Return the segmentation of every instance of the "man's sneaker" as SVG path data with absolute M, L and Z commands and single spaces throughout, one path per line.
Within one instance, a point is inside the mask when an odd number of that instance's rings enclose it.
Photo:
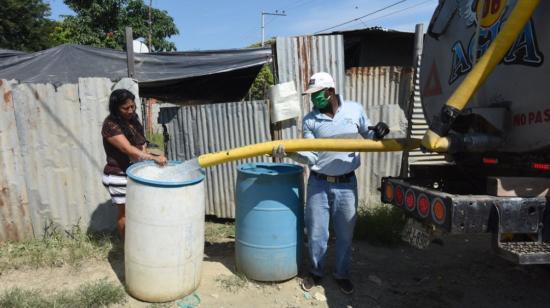
M 341 291 L 345 294 L 352 294 L 354 291 L 354 287 L 350 280 L 348 279 L 335 279 Z
M 322 277 L 312 274 L 309 275 L 309 276 L 303 279 L 302 280 L 300 284 L 302 289 L 305 291 L 309 292 L 310 290 L 321 282 L 322 278 Z

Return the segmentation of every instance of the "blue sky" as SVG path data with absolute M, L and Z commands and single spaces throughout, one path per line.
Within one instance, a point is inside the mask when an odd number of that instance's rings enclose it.
M 169 39 L 177 44 L 177 50 L 201 50 L 235 48 L 245 47 L 253 43 L 261 41 L 261 12 L 285 11 L 286 17 L 265 16 L 265 37 L 282 36 L 292 36 L 310 34 L 356 18 L 398 2 L 399 0 L 288 0 L 202 0 L 198 1 L 172 0 L 153 0 L 153 7 L 167 11 L 174 19 L 180 34 Z M 415 23 L 425 23 L 425 29 L 439 0 L 404 0 L 393 7 L 329 31 L 337 31 L 377 26 L 403 31 L 413 32 Z M 63 0 L 44 0 L 50 3 L 52 10 L 51 18 L 58 20 L 60 15 L 73 13 L 64 5 Z

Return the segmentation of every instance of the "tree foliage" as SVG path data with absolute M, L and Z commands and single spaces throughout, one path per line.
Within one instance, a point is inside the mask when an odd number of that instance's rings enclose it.
M 269 64 L 265 64 L 261 69 L 249 90 L 249 98 L 252 100 L 263 100 L 267 98 L 267 92 L 274 83 L 274 77 L 271 66 Z M 276 41 L 272 38 L 272 39 L 265 41 L 264 47 L 271 47 Z M 257 48 L 261 47 L 261 43 L 259 42 L 248 46 L 248 48 Z
M 132 26 L 134 38 L 144 37 L 148 46 L 149 31 L 148 16 L 149 7 L 141 0 L 64 0 L 65 4 L 75 12 L 75 16 L 65 16 L 60 26 L 56 27 L 54 36 L 56 40 L 65 40 L 65 43 L 71 43 L 118 49 L 125 49 L 125 27 Z M 175 44 L 166 39 L 179 33 L 173 19 L 164 11 L 152 7 L 151 12 L 151 31 L 152 37 L 151 44 L 154 51 L 171 51 L 176 50 Z
M 258 74 L 251 87 L 249 91 L 249 96 L 251 100 L 264 100 L 267 96 L 267 92 L 270 86 L 274 84 L 274 80 L 270 65 L 266 63 L 262 68 Z
M 50 15 L 50 6 L 41 0 L 2 0 L 0 3 L 0 48 L 25 51 L 36 51 L 48 48 L 53 44 L 50 39 L 50 35 L 55 27 L 55 22 L 48 19 Z

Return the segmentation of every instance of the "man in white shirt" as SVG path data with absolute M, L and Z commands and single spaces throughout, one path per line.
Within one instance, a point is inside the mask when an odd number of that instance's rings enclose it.
M 336 241 L 336 265 L 333 275 L 342 292 L 349 294 L 353 293 L 354 287 L 350 280 L 349 266 L 351 253 L 351 247 L 358 203 L 357 196 L 357 183 L 354 171 L 360 164 L 360 155 L 356 152 L 299 152 L 286 154 L 282 145 L 273 149 L 273 157 L 282 157 L 287 156 L 296 161 L 309 165 L 311 172 L 308 180 L 305 219 L 308 241 L 308 249 L 310 260 L 309 276 L 302 281 L 301 285 L 304 290 L 308 291 L 320 282 L 324 274 L 324 266 L 329 236 L 329 221 L 332 219 Z M 380 139 L 390 132 L 388 126 L 382 122 L 373 127 L 362 106 L 356 102 L 344 101 L 335 91 L 335 84 L 332 76 L 324 72 L 320 72 L 312 75 L 305 93 L 310 94 L 314 109 L 306 115 L 303 121 L 303 138 L 349 138 L 360 134 L 363 138 Z

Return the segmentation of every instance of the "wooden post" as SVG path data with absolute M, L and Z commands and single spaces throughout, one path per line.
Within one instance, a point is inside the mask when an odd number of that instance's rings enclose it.
M 272 52 L 273 57 L 271 63 L 270 62 L 271 71 L 273 75 L 274 85 L 279 83 L 277 63 L 276 47 L 276 43 L 270 45 Z M 282 123 L 280 122 L 271 123 L 270 119 L 270 131 L 272 140 L 282 140 Z M 283 159 L 273 158 L 273 162 L 279 163 L 283 162 Z M 269 108 L 270 117 L 271 113 L 273 107 L 270 101 Z
M 133 32 L 131 27 L 126 27 L 125 29 L 126 45 L 127 61 L 128 73 L 128 77 L 130 78 L 134 78 L 134 61 L 133 40 Z

